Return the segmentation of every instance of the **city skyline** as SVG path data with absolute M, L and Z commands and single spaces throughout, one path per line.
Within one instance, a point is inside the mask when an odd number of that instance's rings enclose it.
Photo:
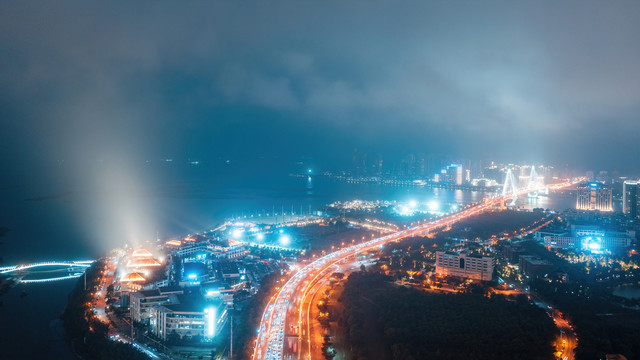
M 1 2 L 0 11 L 0 359 L 117 360 L 336 360 L 340 359 L 555 360 L 640 360 L 640 70 L 640 5 L 634 0 L 607 2 L 592 0 L 517 2 L 502 0 L 297 2 L 293 1 L 107 2 Z

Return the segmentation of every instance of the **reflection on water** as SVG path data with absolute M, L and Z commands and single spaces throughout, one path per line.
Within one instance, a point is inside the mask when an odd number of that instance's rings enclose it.
M 213 226 L 228 217 L 270 212 L 274 209 L 302 209 L 306 212 L 331 202 L 360 199 L 427 203 L 435 200 L 445 209 L 446 205 L 467 203 L 479 201 L 489 193 L 421 187 L 399 187 L 377 184 L 356 184 L 320 177 L 291 177 L 285 175 L 271 178 L 251 177 L 230 183 L 220 183 L 204 181 L 196 176 L 188 179 L 159 178 L 156 183 L 147 184 L 149 188 L 126 194 L 146 203 L 145 208 L 154 209 L 151 215 L 155 220 L 155 226 L 142 232 L 149 234 L 147 240 L 155 239 L 156 233 L 162 238 L 197 232 Z M 2 256 L 6 264 L 55 260 L 71 260 L 95 258 L 114 247 L 123 245 L 124 239 L 117 238 L 102 242 L 100 234 L 90 233 L 92 229 L 120 227 L 116 219 L 110 219 L 97 211 L 93 217 L 87 216 L 87 209 L 99 208 L 103 197 L 89 191 L 74 191 L 73 187 L 61 187 L 54 192 L 68 195 L 47 198 L 48 193 L 38 193 L 30 188 L 30 196 L 18 191 L 5 194 L 0 202 L 0 225 L 12 229 L 3 239 Z M 552 195 L 535 198 L 520 197 L 515 205 L 526 209 L 539 208 L 562 210 L 574 206 L 574 197 Z M 41 196 L 42 200 L 34 201 L 24 199 L 34 197 L 34 193 Z
M 541 195 L 537 197 L 520 196 L 516 202 L 516 207 L 532 210 L 530 209 L 539 208 L 561 211 L 575 207 L 575 202 L 576 200 L 575 195 L 562 195 L 551 194 L 547 195 Z
M 623 297 L 629 299 L 636 299 L 640 298 L 640 284 L 626 284 L 628 285 L 623 285 L 615 287 L 613 291 L 613 294 L 617 296 Z

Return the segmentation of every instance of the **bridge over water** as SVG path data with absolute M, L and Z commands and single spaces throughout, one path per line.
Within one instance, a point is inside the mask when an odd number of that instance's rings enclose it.
M 4 267 L 0 267 L 0 274 L 5 274 L 15 278 L 21 283 L 39 283 L 57 281 L 80 277 L 88 267 L 90 267 L 94 260 L 85 260 L 83 261 L 53 261 L 16 265 Z

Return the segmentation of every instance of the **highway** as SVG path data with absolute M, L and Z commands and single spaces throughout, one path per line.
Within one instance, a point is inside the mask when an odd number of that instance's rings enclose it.
M 488 197 L 482 201 L 465 207 L 460 211 L 421 225 L 374 239 L 363 243 L 343 248 L 323 256 L 304 266 L 295 273 L 272 297 L 264 310 L 258 330 L 253 356 L 253 360 L 264 359 L 309 359 L 318 357 L 318 349 L 322 343 L 322 339 L 312 327 L 310 317 L 314 296 L 324 279 L 335 271 L 335 267 L 345 263 L 348 258 L 392 242 L 415 236 L 419 236 L 451 225 L 459 221 L 479 214 L 505 202 L 515 196 L 521 196 L 532 190 L 524 189 L 508 195 Z M 581 181 L 581 178 L 548 186 L 551 191 L 570 186 Z M 310 338 L 310 333 L 315 333 Z

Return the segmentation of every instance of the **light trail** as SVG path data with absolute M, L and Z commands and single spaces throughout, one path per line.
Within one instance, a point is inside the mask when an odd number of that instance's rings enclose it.
M 319 258 L 297 271 L 282 287 L 274 296 L 265 309 L 262 316 L 254 349 L 253 359 L 279 360 L 283 358 L 286 318 L 289 306 L 293 304 L 294 294 L 303 294 L 301 306 L 308 291 L 313 285 L 315 279 L 336 263 L 349 257 L 392 242 L 419 235 L 452 225 L 454 223 L 466 218 L 477 215 L 512 198 L 526 194 L 532 190 L 523 189 L 516 192 L 501 196 L 488 197 L 472 206 L 468 206 L 460 211 L 435 220 L 431 222 L 355 245 L 333 252 Z M 576 184 L 584 179 L 579 178 L 548 186 L 550 190 L 558 190 Z M 311 341 L 309 337 L 309 352 L 305 358 L 311 359 Z M 300 328 L 299 333 L 300 344 L 302 342 L 301 323 L 299 323 Z M 301 312 L 298 316 L 298 322 L 303 318 Z M 299 358 L 302 348 L 298 348 Z M 307 337 L 311 336 L 307 330 Z

